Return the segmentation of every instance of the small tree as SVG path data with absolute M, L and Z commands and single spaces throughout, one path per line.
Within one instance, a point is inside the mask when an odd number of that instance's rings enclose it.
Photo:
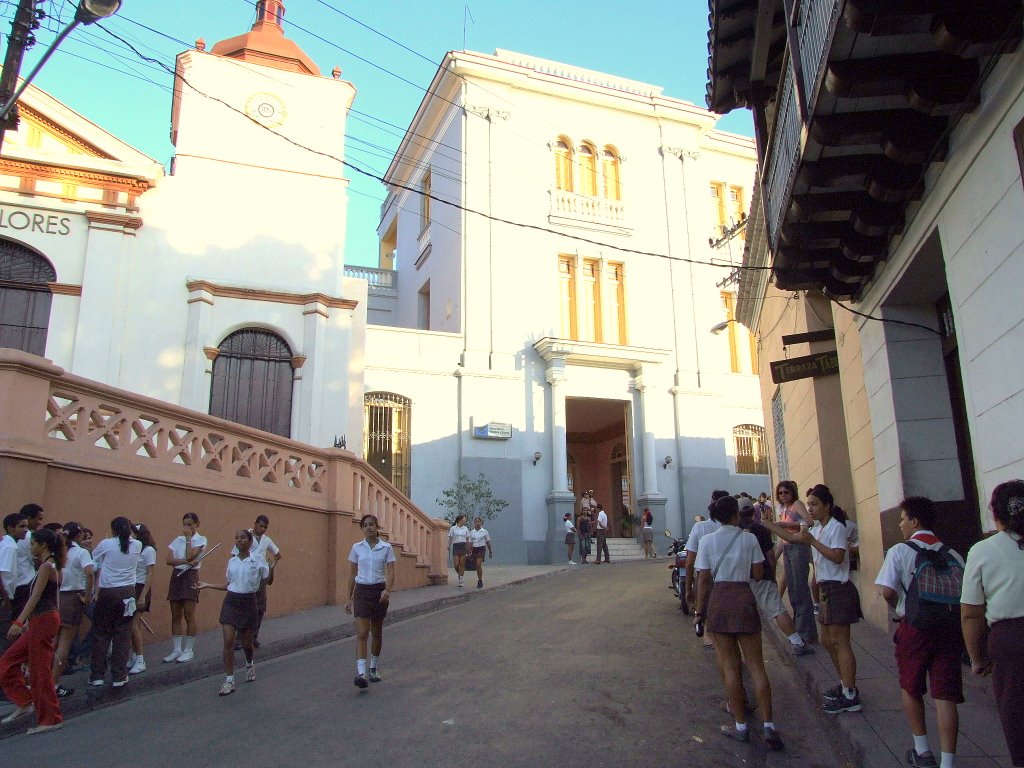
M 492 519 L 509 505 L 508 501 L 496 497 L 491 489 L 489 479 L 481 472 L 476 480 L 471 480 L 465 473 L 460 473 L 458 480 L 450 487 L 444 490 L 441 497 L 436 499 L 436 503 L 446 510 L 445 519 L 452 525 L 461 513 L 471 520 L 475 515 L 487 520 Z

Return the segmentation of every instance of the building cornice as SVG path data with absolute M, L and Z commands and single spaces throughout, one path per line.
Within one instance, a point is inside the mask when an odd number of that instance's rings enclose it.
M 605 344 L 601 343 L 570 340 L 553 337 L 544 337 L 533 344 L 535 351 L 548 363 L 560 359 L 571 365 L 608 368 L 630 371 L 637 371 L 646 365 L 659 364 L 669 359 L 671 351 L 666 349 L 648 348 Z
M 189 293 L 203 292 L 218 298 L 226 298 L 304 306 L 318 304 L 327 308 L 353 310 L 357 308 L 359 301 L 338 297 L 334 297 L 318 292 L 304 294 L 245 287 L 220 285 L 206 280 L 191 280 L 186 283 Z

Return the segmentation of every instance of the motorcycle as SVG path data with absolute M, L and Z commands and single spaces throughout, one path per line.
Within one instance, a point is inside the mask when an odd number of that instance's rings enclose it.
M 666 552 L 669 559 L 669 567 L 671 571 L 671 580 L 670 587 L 675 593 L 680 602 L 680 609 L 689 616 L 690 610 L 684 595 L 685 583 L 686 539 L 676 539 L 669 530 L 665 530 L 664 534 L 671 542 Z

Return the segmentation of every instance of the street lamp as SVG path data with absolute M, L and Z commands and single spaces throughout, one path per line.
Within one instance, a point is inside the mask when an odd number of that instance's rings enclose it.
M 4 124 L 22 94 L 64 39 L 80 24 L 87 25 L 116 14 L 123 0 L 80 0 L 74 18 L 53 42 L 33 69 L 5 104 L 0 109 L 0 143 L 2 143 Z M 8 47 L 7 58 L 4 71 L 4 81 L 13 84 L 17 82 L 23 52 L 28 42 L 26 37 L 12 34 Z M 14 25 L 25 25 L 25 18 L 31 18 L 35 11 L 36 0 L 21 0 Z M 8 68 L 11 63 L 15 64 L 9 73 Z M 7 89 L 0 89 L 0 93 L 9 90 L 10 84 Z M 17 43 L 19 50 L 14 50 Z
M 722 331 L 726 330 L 730 323 L 737 322 L 735 319 L 728 319 L 717 324 L 711 327 L 710 333 L 714 335 L 719 335 Z

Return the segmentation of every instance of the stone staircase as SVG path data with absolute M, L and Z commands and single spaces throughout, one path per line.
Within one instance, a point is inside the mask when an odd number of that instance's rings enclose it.
M 617 562 L 637 560 L 642 560 L 644 556 L 642 546 L 635 538 L 631 538 L 608 537 L 607 541 L 611 563 Z M 597 551 L 596 553 L 597 538 L 593 538 L 592 552 L 590 560 L 596 560 Z

